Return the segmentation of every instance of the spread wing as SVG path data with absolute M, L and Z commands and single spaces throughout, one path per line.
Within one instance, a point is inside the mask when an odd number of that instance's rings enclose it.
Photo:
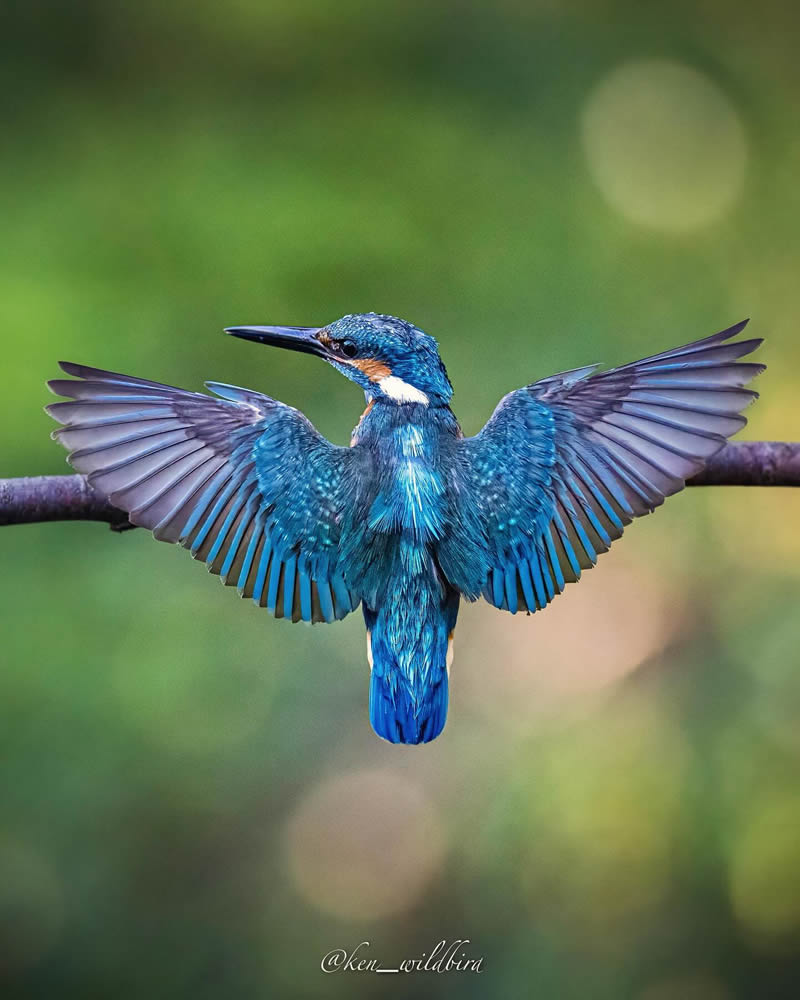
M 207 383 L 218 398 L 71 363 L 61 363 L 63 371 L 78 378 L 49 381 L 50 390 L 71 400 L 49 405 L 46 411 L 64 426 L 52 434 L 70 450 L 69 462 L 138 525 L 151 529 L 158 540 L 180 543 L 224 581 L 278 617 L 309 621 L 332 621 L 343 617 L 357 606 L 338 565 L 339 515 L 346 508 L 351 450 L 331 445 L 299 411 L 257 393 L 227 385 Z
M 470 597 L 481 591 L 490 604 L 511 611 L 541 609 L 604 553 L 633 518 L 649 513 L 680 488 L 747 422 L 740 413 L 758 394 L 742 387 L 765 366 L 738 361 L 762 343 L 758 340 L 729 341 L 744 328 L 746 321 L 715 335 L 628 365 L 595 374 L 593 366 L 553 376 L 506 395 L 478 436 L 463 440 L 468 495 L 478 499 L 472 535 L 480 552 L 467 571 L 453 579 L 452 559 L 447 566 L 452 583 Z

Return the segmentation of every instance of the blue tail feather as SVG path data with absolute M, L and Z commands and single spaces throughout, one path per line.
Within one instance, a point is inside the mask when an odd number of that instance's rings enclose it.
M 382 664 L 378 669 L 374 665 L 371 676 L 369 703 L 370 721 L 375 732 L 384 739 L 395 744 L 417 744 L 429 742 L 440 734 L 446 722 L 448 705 L 448 676 L 446 668 L 436 670 L 421 698 L 416 701 L 407 688 L 397 682 L 397 670 Z
M 449 642 L 457 611 L 457 598 L 441 606 L 424 608 L 429 614 L 412 623 L 396 616 L 397 605 L 376 613 L 365 607 L 364 611 L 371 651 L 371 673 L 369 707 L 371 725 L 377 734 L 391 743 L 418 744 L 430 742 L 441 733 L 447 718 L 449 685 L 447 665 Z

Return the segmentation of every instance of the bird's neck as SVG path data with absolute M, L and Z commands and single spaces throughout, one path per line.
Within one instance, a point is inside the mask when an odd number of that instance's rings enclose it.
M 429 430 L 458 435 L 460 431 L 454 414 L 447 404 L 437 405 L 417 403 L 398 403 L 380 398 L 372 398 L 368 402 L 367 406 L 351 437 L 351 445 L 373 445 L 382 449 L 398 428 L 411 425 Z

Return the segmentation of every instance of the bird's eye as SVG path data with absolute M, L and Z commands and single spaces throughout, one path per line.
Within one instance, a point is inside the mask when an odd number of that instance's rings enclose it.
M 341 344 L 341 353 L 348 358 L 354 358 L 357 352 L 357 348 L 354 342 L 350 340 L 344 340 Z

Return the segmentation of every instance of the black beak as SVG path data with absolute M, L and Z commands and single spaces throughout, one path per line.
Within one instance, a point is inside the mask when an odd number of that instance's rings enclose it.
M 317 355 L 325 355 L 325 349 L 317 336 L 323 328 L 313 328 L 289 326 L 244 326 L 227 328 L 225 332 L 231 335 L 259 343 Z

